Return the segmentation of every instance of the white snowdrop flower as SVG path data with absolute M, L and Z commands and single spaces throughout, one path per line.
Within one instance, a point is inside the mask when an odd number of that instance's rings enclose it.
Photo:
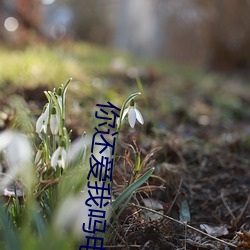
M 36 125 L 36 131 L 37 133 L 41 133 L 43 131 L 45 133 L 47 132 L 47 128 L 49 116 L 49 104 L 47 104 L 41 115 L 38 119 Z
M 53 168 L 57 168 L 55 167 L 58 166 L 63 169 L 64 169 L 66 164 L 67 158 L 67 153 L 64 147 L 64 145 L 59 145 L 57 149 L 56 149 L 52 155 L 51 160 L 51 165 Z
M 84 203 L 89 199 L 88 188 L 87 184 L 83 189 L 80 194 L 76 195 L 70 194 L 59 206 L 55 216 L 54 225 L 60 232 L 73 234 L 77 239 L 82 241 L 86 240 L 86 236 L 92 235 L 91 233 L 85 232 L 82 229 L 85 222 L 85 230 L 89 226 L 89 231 L 93 230 L 94 224 L 93 219 L 91 225 L 89 225 L 89 218 L 90 220 L 89 213 L 89 209 L 100 210 L 100 207 L 93 203 L 91 207 L 88 206 Z M 112 210 L 110 204 L 109 204 L 104 207 L 101 210 L 105 212 L 105 218 L 107 221 L 111 218 Z M 93 197 L 98 196 L 98 192 L 94 190 L 90 192 L 92 193 Z M 103 196 L 109 196 L 106 190 Z M 98 218 L 98 220 L 104 222 L 104 218 Z M 103 229 L 103 223 L 100 223 L 100 228 Z M 94 181 L 89 184 L 94 187 Z
M 141 113 L 140 112 L 135 106 L 135 105 L 133 98 L 130 102 L 130 103 L 129 107 L 125 109 L 123 114 L 122 119 L 123 120 L 128 113 L 128 120 L 131 127 L 134 128 L 136 121 L 137 120 L 142 124 L 144 124 L 144 120 Z
M 1 182 L 1 188 L 7 185 L 12 181 L 18 177 L 21 177 L 26 185 L 29 186 L 31 185 L 33 177 L 32 166 L 32 159 L 33 155 L 31 143 L 25 135 L 14 131 L 6 130 L 0 134 L 0 152 L 2 152 L 4 158 L 7 165 L 7 171 L 5 177 Z
M 59 117 L 58 113 L 55 107 L 53 107 L 51 112 L 50 121 L 50 129 L 52 134 L 54 135 L 58 134 L 60 124 Z

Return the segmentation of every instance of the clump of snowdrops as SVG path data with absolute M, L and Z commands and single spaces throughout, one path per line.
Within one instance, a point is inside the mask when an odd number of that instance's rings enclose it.
M 86 234 L 82 230 L 82 224 L 88 222 L 87 209 L 85 203 L 87 197 L 86 186 L 89 167 L 90 148 L 92 135 L 87 133 L 81 136 L 72 142 L 71 137 L 72 131 L 68 131 L 65 125 L 66 107 L 66 93 L 70 83 L 70 79 L 66 84 L 45 93 L 47 101 L 36 123 L 34 131 L 24 134 L 14 130 L 6 130 L 0 133 L 1 175 L 0 188 L 1 194 L 9 197 L 7 201 L 0 200 L 0 249 L 23 249 L 27 250 L 38 249 L 68 249 L 74 249 L 76 242 L 84 241 Z M 154 170 L 152 167 L 146 173 L 140 172 L 141 164 L 136 162 L 137 174 L 132 183 L 117 197 L 112 196 L 112 202 L 106 208 L 110 219 L 113 215 L 113 221 L 117 220 L 125 205 L 131 198 L 135 190 L 139 187 L 150 177 Z M 143 116 L 135 105 L 135 99 L 140 93 L 130 94 L 121 106 L 120 117 L 116 125 L 117 138 L 115 147 L 114 160 L 116 156 L 119 133 L 124 120 L 128 117 L 128 122 L 133 129 L 137 119 L 139 123 L 144 124 Z M 106 151 L 104 157 L 109 157 Z M 12 191 L 12 195 L 8 194 Z

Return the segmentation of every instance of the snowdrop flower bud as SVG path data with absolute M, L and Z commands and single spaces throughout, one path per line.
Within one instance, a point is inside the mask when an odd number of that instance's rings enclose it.
M 59 128 L 59 119 L 56 108 L 54 107 L 53 107 L 51 112 L 50 121 L 50 129 L 52 134 L 54 135 L 58 134 Z
M 43 151 L 43 147 L 42 143 L 40 144 L 35 157 L 35 164 L 40 164 L 41 158 L 42 160 Z
M 51 160 L 51 165 L 55 170 L 57 166 L 63 169 L 64 169 L 66 164 L 67 158 L 67 153 L 64 147 L 64 142 L 62 141 L 52 155 Z
M 128 113 L 128 120 L 131 127 L 134 128 L 136 121 L 137 120 L 142 124 L 144 124 L 144 120 L 141 113 L 140 112 L 135 106 L 135 103 L 133 98 L 130 102 L 130 103 L 129 107 L 125 109 L 123 114 L 122 119 L 123 120 Z
M 62 109 L 62 88 L 60 88 L 62 87 L 58 88 L 57 95 L 57 100 L 59 104 L 61 111 Z
M 45 106 L 41 115 L 38 119 L 36 125 L 36 131 L 37 133 L 41 133 L 43 131 L 45 134 L 47 131 L 47 127 L 49 116 L 49 104 L 45 104 L 47 105 Z

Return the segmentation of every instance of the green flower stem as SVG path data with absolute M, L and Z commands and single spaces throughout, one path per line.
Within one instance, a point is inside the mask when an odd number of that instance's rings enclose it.
M 70 145 L 71 139 L 70 141 L 70 136 L 66 128 L 67 127 L 63 127 L 63 137 L 65 142 L 65 146 L 64 144 L 65 149 L 68 149 Z
M 62 91 L 62 110 L 61 108 L 56 97 L 56 93 L 54 92 L 48 91 L 48 92 L 50 99 L 52 99 L 59 113 L 59 121 L 60 119 L 59 125 L 60 123 L 59 130 L 59 136 L 63 136 L 63 129 L 65 125 L 65 99 L 66 91 L 70 82 L 72 79 L 70 78 L 63 88 Z
M 118 124 L 116 130 L 117 134 L 116 136 L 116 140 L 114 154 L 114 159 L 116 158 L 117 148 L 119 136 L 120 131 L 121 127 L 122 117 L 126 106 L 130 101 L 142 93 L 138 92 L 135 92 L 137 93 L 132 94 L 128 97 L 126 99 L 123 103 L 120 113 L 120 116 Z
M 46 140 L 44 144 L 45 154 L 45 160 L 46 166 L 49 162 L 49 147 L 48 149 L 49 142 L 49 138 L 50 137 L 46 136 Z
M 49 114 L 47 126 L 46 130 L 47 132 L 45 134 L 45 144 L 44 142 L 45 150 L 46 164 L 48 164 L 50 160 L 50 149 L 51 151 L 50 144 L 50 137 L 48 132 L 50 128 L 50 117 L 52 110 L 52 102 L 50 97 L 48 93 L 48 92 L 44 91 L 46 92 L 44 92 L 49 102 L 48 104 L 49 106 Z
M 62 127 L 66 126 L 65 125 L 64 122 L 65 124 L 65 104 L 66 100 L 65 96 L 66 98 L 66 93 L 68 86 L 72 79 L 73 78 L 70 78 L 67 83 L 63 86 L 62 93 Z
M 142 93 L 139 92 L 132 94 L 128 97 L 127 97 L 123 103 L 120 113 L 120 116 L 118 124 L 116 128 L 116 133 L 117 131 L 116 138 L 114 153 L 114 161 L 115 161 L 117 152 L 118 142 L 120 130 L 121 128 L 122 118 L 126 105 L 133 99 L 137 96 L 141 94 Z M 114 175 L 115 166 L 115 162 L 114 162 L 113 171 L 113 175 Z M 112 188 L 113 182 L 111 182 L 111 191 L 112 193 Z M 113 176 L 112 177 L 113 180 Z
M 64 121 L 62 120 L 64 120 L 62 116 L 62 111 L 55 95 L 53 92 L 50 91 L 48 92 L 56 107 L 58 112 L 59 112 L 59 122 L 60 120 L 59 125 L 60 123 L 59 128 L 59 135 L 62 136 L 63 134 L 63 129 L 62 131 Z
M 53 153 L 56 149 L 56 135 L 52 135 L 52 147 Z

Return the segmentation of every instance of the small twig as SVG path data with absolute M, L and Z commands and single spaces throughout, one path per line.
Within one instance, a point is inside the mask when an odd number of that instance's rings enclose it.
M 43 192 L 47 189 L 53 186 L 53 184 L 58 183 L 57 179 L 60 179 L 58 178 L 54 180 L 53 180 L 49 183 L 46 184 L 43 188 L 44 189 L 42 189 L 33 196 L 36 198 L 38 198 L 42 193 Z
M 60 178 L 59 177 L 55 179 L 50 180 L 52 179 L 42 180 L 39 182 L 42 184 L 55 183 L 59 183 L 60 182 Z
M 175 203 L 179 193 L 180 193 L 180 191 L 182 184 L 182 179 L 181 179 L 179 184 L 178 189 L 174 198 L 166 214 L 169 214 L 172 209 L 172 208 Z
M 244 214 L 246 211 L 249 205 L 250 201 L 250 194 L 248 194 L 248 197 L 246 202 L 241 212 L 237 217 L 238 218 L 235 218 L 233 222 L 234 222 L 234 225 L 237 226 L 237 225 L 240 221 L 244 215 Z
M 200 230 L 189 225 L 185 222 L 182 222 L 172 218 L 173 217 L 168 216 L 154 210 L 140 205 L 137 205 L 133 203 L 132 204 L 128 204 L 128 205 L 138 207 L 136 208 L 144 209 L 146 210 L 162 216 L 170 220 L 187 227 L 188 228 L 200 233 L 212 239 L 220 242 L 234 248 L 237 248 L 237 246 L 233 244 L 220 239 L 210 235 Z
M 236 219 L 236 218 L 233 213 L 229 206 L 228 206 L 224 196 L 224 192 L 222 190 L 220 197 L 221 195 L 221 199 L 224 205 L 233 219 L 234 222 Z
M 107 248 L 114 248 L 112 249 L 119 248 L 123 248 L 128 246 L 124 245 L 109 246 L 106 245 L 102 247 Z M 141 245 L 129 245 L 129 247 L 137 248 L 141 248 L 143 246 Z
M 123 239 L 124 235 L 120 235 L 116 228 L 111 224 L 113 223 L 109 223 L 109 225 L 112 229 L 116 235 L 122 242 L 123 243 L 127 245 L 127 243 L 124 239 L 124 237 Z M 120 226 L 121 227 L 119 223 L 117 223 L 117 228 L 118 226 L 120 230 Z M 115 214 L 114 210 L 113 213 Z M 122 232 L 121 229 L 120 232 Z
M 147 186 L 139 187 L 135 192 L 135 193 L 146 192 L 151 192 L 158 189 L 159 190 L 165 190 L 165 188 L 160 186 L 156 186 L 151 185 Z

